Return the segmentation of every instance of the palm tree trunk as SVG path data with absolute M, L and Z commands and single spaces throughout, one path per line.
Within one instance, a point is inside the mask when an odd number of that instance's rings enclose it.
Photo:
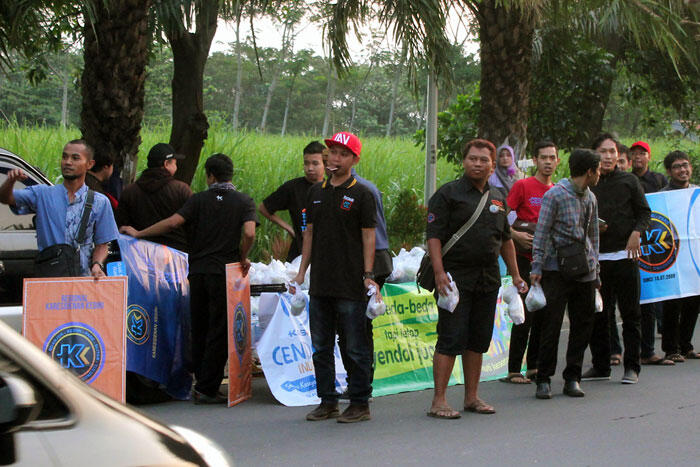
M 165 31 L 173 53 L 172 110 L 172 124 L 170 143 L 177 152 L 187 156 L 179 165 L 175 177 L 189 184 L 194 176 L 204 142 L 208 135 L 208 121 L 203 109 L 203 74 L 211 43 L 216 32 L 219 3 L 215 0 L 207 0 L 200 3 L 196 15 L 196 32 L 189 32 L 184 28 L 169 27 Z
M 141 142 L 140 131 L 144 112 L 145 72 L 151 35 L 148 28 L 148 12 L 151 0 L 113 0 L 105 6 L 106 2 L 95 2 L 93 15 L 85 15 L 84 38 L 84 67 L 81 80 L 82 103 L 81 116 L 81 133 L 97 152 L 111 155 L 125 182 L 130 182 L 135 178 L 137 153 Z
M 495 0 L 483 0 L 478 5 L 478 19 L 480 28 L 481 86 L 480 136 L 489 140 L 499 146 L 507 137 L 513 147 L 518 146 L 522 153 L 525 149 L 527 130 L 529 96 L 531 76 L 532 47 L 535 23 L 533 18 L 523 13 L 521 9 L 514 7 L 506 9 Z

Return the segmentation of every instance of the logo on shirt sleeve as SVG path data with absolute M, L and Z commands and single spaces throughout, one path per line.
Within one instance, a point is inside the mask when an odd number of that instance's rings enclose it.
M 434 221 L 436 217 L 434 213 L 429 213 L 427 217 L 427 222 L 430 223 L 434 222 Z
M 341 209 L 348 211 L 350 210 L 352 205 L 354 202 L 354 198 L 348 197 L 350 196 L 345 195 L 343 198 L 341 202 Z

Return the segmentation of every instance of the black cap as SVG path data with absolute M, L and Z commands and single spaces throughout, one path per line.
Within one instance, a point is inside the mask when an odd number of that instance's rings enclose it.
M 147 160 L 152 163 L 163 162 L 172 159 L 181 160 L 186 159 L 184 155 L 176 153 L 174 148 L 170 145 L 165 143 L 158 143 L 153 146 L 149 152 Z

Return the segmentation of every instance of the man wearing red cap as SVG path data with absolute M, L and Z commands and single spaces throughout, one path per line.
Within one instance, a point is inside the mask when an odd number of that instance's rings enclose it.
M 630 146 L 630 158 L 632 167 L 632 171 L 638 178 L 646 194 L 657 192 L 667 185 L 667 179 L 663 174 L 651 171 L 648 168 L 651 157 L 651 153 L 649 145 L 643 141 L 637 141 Z M 654 350 L 654 337 L 655 321 L 659 320 L 659 330 L 661 330 L 662 311 L 662 307 L 660 303 L 648 303 L 641 306 L 641 328 L 642 340 L 641 345 L 642 363 L 649 365 L 669 365 L 673 363 L 667 359 L 655 355 Z
M 376 208 L 373 193 L 352 175 L 351 170 L 360 160 L 361 142 L 353 133 L 341 132 L 325 140 L 329 153 L 326 167 L 331 175 L 328 179 L 311 187 L 307 200 L 307 227 L 303 235 L 302 260 L 295 282 L 303 283 L 306 269 L 312 264 L 310 283 L 310 326 L 317 391 L 322 403 L 306 416 L 307 420 L 314 421 L 337 418 L 342 424 L 370 420 L 368 400 L 371 395 L 372 356 L 369 348 L 365 313 L 367 289 L 372 285 L 379 289 L 374 281 L 373 267 L 375 247 Z M 338 395 L 335 385 L 335 365 L 334 354 L 336 327 L 345 335 L 345 350 L 348 357 L 348 391 L 351 405 L 340 415 L 338 408 Z
M 649 170 L 649 164 L 651 157 L 651 153 L 649 145 L 643 141 L 638 141 L 630 146 L 630 156 L 632 167 L 632 171 L 638 178 L 644 189 L 645 193 L 653 193 L 658 191 L 669 183 L 663 174 Z

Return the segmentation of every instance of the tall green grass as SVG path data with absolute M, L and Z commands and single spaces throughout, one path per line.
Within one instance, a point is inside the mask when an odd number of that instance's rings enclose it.
M 207 156 L 219 152 L 230 155 L 234 162 L 234 183 L 239 190 L 250 195 L 258 204 L 285 181 L 303 175 L 302 148 L 314 139 L 321 140 L 322 136 L 287 136 L 283 137 L 253 132 L 233 132 L 221 127 L 212 127 L 209 132 L 192 186 L 195 193 L 206 188 L 203 166 Z M 424 152 L 415 146 L 410 138 L 389 138 L 369 137 L 362 138 L 363 148 L 357 171 L 363 177 L 374 182 L 383 193 L 386 216 L 390 215 L 399 192 L 407 189 L 415 192 L 419 200 L 423 200 L 424 176 Z M 81 135 L 77 128 L 64 129 L 40 126 L 30 127 L 10 125 L 0 127 L 0 146 L 19 155 L 46 174 L 55 184 L 60 182 L 59 159 L 64 143 Z M 256 244 L 252 254 L 254 260 L 264 259 L 269 256 L 274 237 L 282 232 L 261 216 L 261 226 L 258 230 Z M 139 153 L 139 172 L 144 169 L 147 153 L 152 145 L 169 139 L 169 127 L 159 126 L 141 131 L 142 142 Z M 457 177 L 455 167 L 440 159 L 437 168 L 438 186 Z
M 258 204 L 286 180 L 303 175 L 302 148 L 311 141 L 323 139 L 318 135 L 294 136 L 281 136 L 246 131 L 234 132 L 216 123 L 209 131 L 192 185 L 194 192 L 206 189 L 203 166 L 207 156 L 219 152 L 230 155 L 234 162 L 234 184 L 242 191 L 250 195 Z M 390 218 L 399 193 L 404 190 L 413 191 L 419 200 L 423 200 L 424 178 L 424 152 L 415 146 L 410 138 L 361 137 L 363 144 L 361 160 L 356 169 L 360 175 L 374 182 L 383 193 L 386 218 Z M 46 174 L 55 183 L 60 183 L 59 159 L 64 143 L 81 135 L 79 129 L 9 124 L 0 126 L 0 146 L 19 155 Z M 651 169 L 665 173 L 662 162 L 664 156 L 672 150 L 679 149 L 697 156 L 697 145 L 688 140 L 669 137 L 662 139 L 646 139 L 652 149 Z M 283 237 L 287 235 L 263 218 L 257 233 L 256 244 L 251 256 L 255 260 L 268 259 L 276 236 Z M 154 144 L 169 140 L 170 126 L 163 125 L 143 129 L 138 162 L 139 172 L 144 169 L 148 151 Z M 460 175 L 457 168 L 440 159 L 437 168 L 438 187 Z M 562 151 L 560 165 L 555 174 L 555 180 L 568 175 L 568 154 Z M 637 140 L 632 138 L 622 138 L 627 146 Z M 425 226 L 416 226 L 420 230 Z

